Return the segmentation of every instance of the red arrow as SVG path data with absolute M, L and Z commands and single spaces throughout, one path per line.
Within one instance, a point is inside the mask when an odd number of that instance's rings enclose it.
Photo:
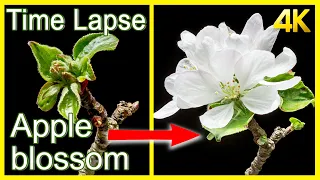
M 171 140 L 171 146 L 175 146 L 176 145 L 184 142 L 190 140 L 199 136 L 199 134 L 189 130 L 173 124 L 170 124 L 171 128 L 170 130 L 109 130 L 108 135 L 108 140 Z

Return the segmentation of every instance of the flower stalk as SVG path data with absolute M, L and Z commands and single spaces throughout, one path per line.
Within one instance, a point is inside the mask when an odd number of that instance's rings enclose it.
M 139 102 L 137 101 L 133 103 L 121 101 L 117 106 L 112 115 L 109 118 L 105 108 L 94 98 L 92 94 L 87 87 L 84 87 L 83 91 L 80 93 L 82 105 L 87 111 L 97 129 L 94 141 L 91 146 L 88 150 L 87 153 L 93 152 L 97 152 L 101 155 L 107 150 L 107 146 L 111 143 L 108 140 L 108 130 L 119 129 L 119 125 L 128 117 L 138 110 L 139 106 Z M 94 175 L 95 171 L 90 170 L 86 165 L 84 168 L 79 171 L 79 175 Z M 96 166 L 98 162 L 96 156 L 91 156 L 90 162 L 91 166 Z
M 259 147 L 257 155 L 251 163 L 250 167 L 245 171 L 245 175 L 257 175 L 261 171 L 263 166 L 266 161 L 271 155 L 271 154 L 275 148 L 275 146 L 281 139 L 285 137 L 289 134 L 295 129 L 292 125 L 292 124 L 286 128 L 276 127 L 274 131 L 271 136 L 264 141 L 260 140 L 267 136 L 266 132 L 262 129 L 256 121 L 257 120 L 253 119 L 249 122 L 248 127 L 248 129 L 252 132 L 254 139 L 254 141 Z

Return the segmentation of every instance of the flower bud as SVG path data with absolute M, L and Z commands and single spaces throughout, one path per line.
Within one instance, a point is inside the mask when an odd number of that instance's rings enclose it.
M 61 77 L 63 72 L 65 72 L 69 71 L 69 68 L 67 64 L 66 63 L 59 60 L 54 60 L 56 61 L 52 61 L 50 68 L 50 72 L 54 78 L 55 76 L 55 78 L 60 80 L 63 78 Z

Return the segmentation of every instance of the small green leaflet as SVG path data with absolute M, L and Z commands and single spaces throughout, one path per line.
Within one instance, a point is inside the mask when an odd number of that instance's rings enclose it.
M 288 120 L 291 122 L 291 126 L 292 126 L 294 130 L 300 130 L 304 127 L 305 123 L 300 121 L 299 119 L 292 117 Z
M 267 136 L 263 136 L 259 137 L 259 139 L 257 140 L 257 144 L 260 146 L 264 145 L 268 140 Z

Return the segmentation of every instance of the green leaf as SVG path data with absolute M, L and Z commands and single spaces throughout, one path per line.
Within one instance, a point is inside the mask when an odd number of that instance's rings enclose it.
M 279 90 L 278 92 L 282 99 L 282 101 L 280 105 L 280 109 L 285 112 L 293 112 L 304 108 L 311 103 L 314 107 L 314 95 L 310 89 L 306 86 L 304 84 L 301 80 L 298 84 L 291 88 L 286 90 Z
M 57 100 L 58 95 L 62 86 L 63 85 L 52 82 L 48 82 L 44 84 L 40 90 L 37 98 L 37 102 L 36 102 L 39 108 L 43 111 L 48 111 L 53 108 Z
M 91 64 L 90 63 L 88 58 L 84 58 L 86 59 L 83 62 L 82 60 L 82 64 L 80 68 L 80 76 L 77 77 L 77 79 L 79 82 L 83 82 L 86 79 L 90 81 L 92 81 L 96 80 L 96 76 L 95 75 Z
M 211 140 L 211 139 L 215 138 L 217 142 L 220 142 L 222 137 L 233 134 L 238 133 L 247 129 L 247 125 L 250 121 L 252 118 L 254 114 L 244 107 L 242 103 L 241 102 L 237 102 L 236 104 L 235 102 L 234 113 L 234 114 L 231 121 L 225 127 L 221 128 L 210 129 L 205 127 L 203 127 L 211 133 L 207 136 L 207 139 Z
M 300 121 L 299 119 L 292 117 L 288 120 L 291 122 L 291 126 L 292 126 L 294 130 L 300 130 L 304 127 L 305 123 Z
M 59 60 L 65 62 L 65 63 L 69 63 L 73 62 L 73 60 L 71 56 L 62 54 L 58 54 L 57 56 L 57 60 Z
M 86 46 L 94 39 L 100 36 L 102 36 L 105 34 L 101 33 L 92 33 L 87 35 L 86 35 L 79 39 L 75 44 L 73 48 L 73 58 L 76 59 L 77 59 L 78 55 L 82 52 L 85 47 Z
M 295 73 L 293 72 L 290 72 L 282 74 L 275 76 L 277 77 L 265 77 L 264 80 L 270 82 L 279 82 L 289 80 L 293 78 Z
M 29 41 L 28 44 L 30 47 L 34 56 L 36 59 L 38 66 L 38 70 L 43 79 L 47 81 L 54 81 L 50 73 L 50 68 L 52 61 L 58 59 L 55 57 L 59 54 L 63 54 L 63 52 L 57 48 L 55 47 L 51 47 L 46 45 L 42 45 L 38 43 L 33 41 Z
M 73 83 L 69 86 L 64 88 L 61 95 L 58 105 L 58 110 L 59 112 L 64 118 L 68 119 L 68 116 L 71 112 L 73 115 L 73 121 L 76 122 L 77 120 L 77 115 L 80 109 L 81 105 L 81 101 L 79 93 L 80 91 L 80 85 L 77 83 Z
M 109 34 L 108 36 L 99 34 L 99 36 L 95 34 L 88 34 L 86 38 L 82 39 L 82 38 L 75 44 L 73 52 L 74 59 L 77 61 L 81 61 L 88 57 L 90 63 L 90 60 L 93 56 L 96 53 L 100 51 L 110 51 L 115 49 L 119 41 L 114 35 Z

